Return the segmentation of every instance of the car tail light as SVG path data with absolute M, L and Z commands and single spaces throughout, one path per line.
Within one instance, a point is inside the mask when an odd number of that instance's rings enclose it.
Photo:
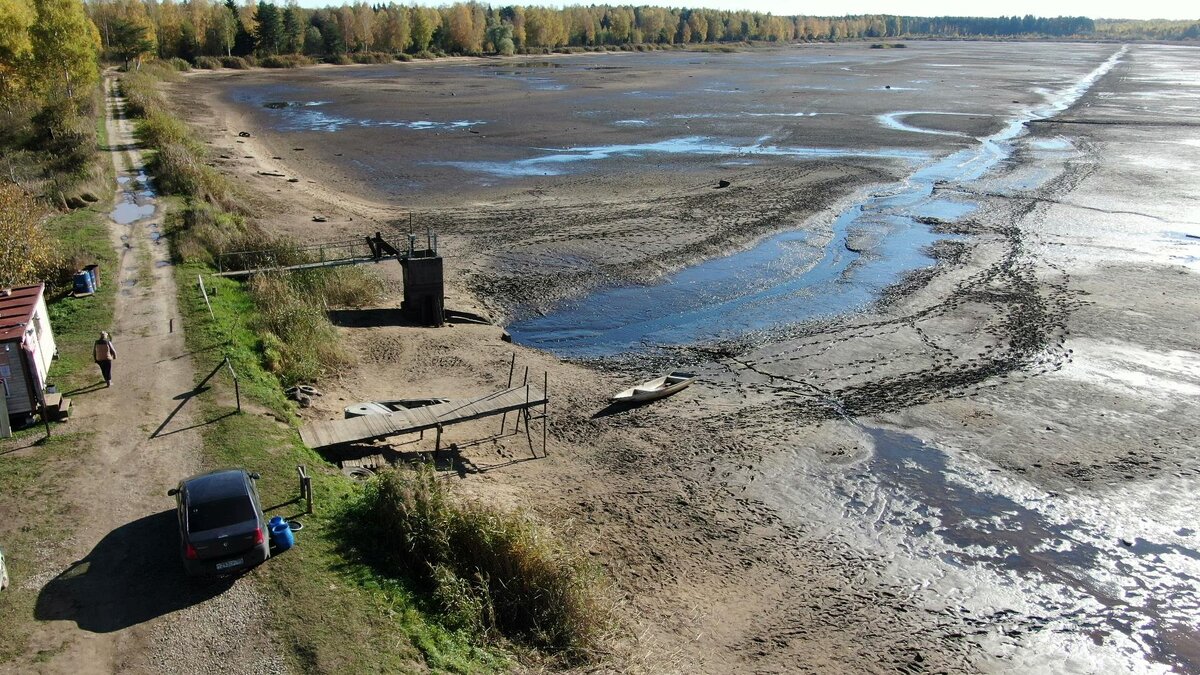
M 264 540 L 264 536 L 263 531 L 261 527 L 260 527 L 255 530 L 255 535 L 254 544 L 257 545 L 262 544 Z
M 198 558 L 198 554 L 195 548 L 188 542 L 185 549 L 185 557 L 190 560 L 195 560 Z

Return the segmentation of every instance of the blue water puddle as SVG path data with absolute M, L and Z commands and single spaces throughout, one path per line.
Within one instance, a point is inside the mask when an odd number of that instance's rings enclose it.
M 1185 570 L 1200 558 L 1196 548 L 1135 537 L 1118 540 L 1118 534 L 1105 531 L 1048 494 L 1018 502 L 984 479 L 969 480 L 952 466 L 948 453 L 906 433 L 862 426 L 873 439 L 873 455 L 839 491 L 850 509 L 879 516 L 890 525 L 903 527 L 917 537 L 934 537 L 950 546 L 940 555 L 944 561 L 963 568 L 980 567 L 1070 589 L 1104 607 L 1086 617 L 1072 615 L 1066 619 L 1101 640 L 1107 631 L 1133 636 L 1148 659 L 1192 670 L 1199 665 L 1195 651 L 1181 648 L 1171 636 L 1187 624 L 1198 595 L 1197 579 Z M 878 484 L 885 498 L 861 486 Z M 1045 609 L 1052 616 L 1058 603 L 1052 600 Z
M 761 141 L 751 144 L 733 144 L 705 137 L 692 136 L 637 144 L 622 144 L 554 149 L 541 149 L 549 154 L 519 160 L 505 161 L 457 161 L 435 162 L 430 164 L 455 167 L 470 172 L 507 177 L 542 175 L 560 175 L 576 168 L 575 164 L 605 160 L 617 157 L 641 157 L 649 155 L 666 155 L 791 157 L 803 159 L 851 158 L 862 157 L 892 159 L 915 162 L 927 159 L 929 154 L 921 151 L 905 149 L 858 149 L 802 147 L 763 145 Z
M 315 103 L 309 104 L 290 105 L 285 107 L 269 108 L 278 118 L 273 127 L 280 131 L 307 131 L 336 132 L 347 127 L 378 128 L 396 128 L 420 131 L 429 130 L 444 130 L 468 128 L 485 124 L 483 120 L 450 120 L 446 121 L 424 120 L 384 120 L 353 117 L 329 113 L 317 108 Z
M 139 203 L 143 200 L 154 197 L 156 193 L 149 186 L 149 178 L 143 171 L 135 175 L 124 175 L 117 178 L 121 190 L 119 199 L 109 214 L 110 219 L 121 225 L 128 225 L 142 219 L 152 216 L 155 211 L 155 204 Z
M 906 123 L 903 119 L 909 116 L 918 115 L 932 115 L 965 116 L 971 115 L 973 113 L 944 112 L 929 111 L 900 111 L 878 115 L 877 119 L 881 125 L 891 129 L 915 133 L 952 136 L 967 137 L 968 135 L 960 132 L 919 127 Z
M 462 129 L 487 124 L 482 120 L 404 120 L 363 118 L 331 112 L 327 109 L 333 102 L 313 97 L 310 91 L 304 88 L 285 85 L 264 86 L 237 88 L 230 90 L 233 100 L 264 109 L 270 120 L 270 125 L 275 131 L 290 132 L 315 131 L 333 133 L 348 127 L 377 128 L 393 128 L 417 131 Z
M 566 90 L 570 87 L 566 84 L 549 77 L 531 75 L 514 71 L 497 71 L 495 74 L 498 78 L 518 81 L 528 85 L 530 89 L 541 91 L 561 91 Z
M 1010 120 L 1000 131 L 948 156 L 924 164 L 904 179 L 873 194 L 842 212 L 822 240 L 807 232 L 793 231 L 771 236 L 750 250 L 702 263 L 668 276 L 653 285 L 631 285 L 602 289 L 582 299 L 565 303 L 549 314 L 516 321 L 507 328 L 516 342 L 576 358 L 604 357 L 661 346 L 712 342 L 865 308 L 907 272 L 931 264 L 927 248 L 940 238 L 923 219 L 952 221 L 970 213 L 976 205 L 932 196 L 938 183 L 967 184 L 978 180 L 1012 155 L 1012 141 L 1025 132 L 1024 123 L 1064 111 L 1127 51 L 1123 47 L 1081 80 L 1048 99 L 1047 103 Z M 575 163 L 652 154 L 724 155 L 743 160 L 761 156 L 813 159 L 845 157 L 877 157 L 915 162 L 927 159 L 923 152 L 889 149 L 866 150 L 767 146 L 763 138 L 750 145 L 734 145 L 697 136 L 648 143 L 571 148 L 532 158 L 508 162 L 446 162 L 465 170 L 500 176 L 560 174 Z
M 871 303 L 878 292 L 895 281 L 902 272 L 932 262 L 922 251 L 939 238 L 925 227 L 908 218 L 866 214 L 858 206 L 837 218 L 834 239 L 827 243 L 815 240 L 811 232 L 793 231 L 772 236 L 750 250 L 690 267 L 653 286 L 626 286 L 605 289 L 547 315 L 522 321 L 507 327 L 515 341 L 570 357 L 603 357 L 653 346 L 715 341 L 829 315 Z M 854 265 L 865 258 L 847 248 L 852 226 L 855 234 L 881 242 L 870 263 Z

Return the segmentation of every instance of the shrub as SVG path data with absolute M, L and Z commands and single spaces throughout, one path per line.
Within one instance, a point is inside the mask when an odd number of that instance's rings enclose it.
M 173 69 L 178 72 L 189 72 L 192 70 L 192 66 L 186 60 L 179 57 L 173 57 L 168 62 Z
M 289 280 L 297 292 L 307 297 L 319 299 L 322 305 L 342 307 L 362 307 L 378 301 L 383 295 L 384 286 L 380 278 L 367 269 L 359 267 L 340 267 L 323 270 L 317 270 L 294 273 Z
M 321 307 L 297 293 L 283 276 L 278 274 L 258 274 L 250 281 L 249 290 L 259 311 L 257 330 L 262 334 L 265 365 L 279 377 L 284 386 L 313 381 L 346 363 L 347 358 L 338 346 L 337 333 Z
M 53 171 L 64 173 L 83 172 L 96 152 L 96 129 L 94 121 L 86 115 L 81 113 L 82 99 L 58 98 L 50 101 L 31 118 L 37 133 L 38 145 L 51 156 L 49 166 Z
M 325 57 L 324 61 L 327 63 L 337 65 L 348 65 L 354 62 L 345 54 L 333 54 Z
M 393 58 L 391 54 L 383 52 L 360 52 L 352 55 L 352 60 L 358 64 L 380 64 L 393 62 Z
M 258 62 L 261 67 L 268 68 L 294 68 L 315 63 L 311 58 L 302 55 L 291 54 L 287 55 L 273 55 L 265 57 Z
M 437 58 L 434 54 L 427 50 L 421 50 L 413 56 L 418 59 L 423 59 L 427 60 Z
M 21 284 L 30 284 L 50 279 L 61 258 L 55 247 L 56 242 L 46 233 L 43 224 L 48 214 L 48 209 L 15 184 L 0 183 L 0 287 L 4 288 Z
M 220 59 L 210 56 L 200 56 L 195 58 L 195 67 L 201 69 L 214 70 L 221 69 L 222 65 Z
M 468 629 L 483 636 L 493 631 L 536 648 L 555 653 L 568 662 L 582 663 L 596 657 L 611 621 L 596 571 L 520 513 L 499 511 L 481 504 L 458 502 L 431 468 L 424 466 L 416 470 L 398 469 L 384 472 L 370 482 L 357 499 L 349 501 L 339 518 L 343 542 L 384 575 L 407 577 L 426 590 L 451 627 Z
M 250 62 L 245 58 L 236 56 L 226 56 L 218 58 L 223 68 L 240 69 L 249 69 L 251 66 Z

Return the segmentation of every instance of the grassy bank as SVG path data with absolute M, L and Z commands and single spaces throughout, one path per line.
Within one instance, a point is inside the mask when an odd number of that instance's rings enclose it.
M 436 560 L 435 576 L 387 565 L 377 549 L 357 546 L 358 536 L 377 536 L 389 525 L 371 520 L 361 532 L 354 527 L 388 483 L 365 491 L 298 440 L 292 406 L 284 397 L 283 386 L 314 381 L 346 361 L 325 307 L 370 303 L 378 296 L 378 284 L 357 268 L 286 275 L 258 275 L 247 284 L 213 276 L 215 258 L 229 251 L 275 246 L 272 262 L 302 262 L 302 257 L 289 242 L 268 238 L 250 217 L 233 209 L 235 191 L 226 179 L 204 164 L 204 149 L 187 128 L 172 117 L 156 87 L 155 69 L 147 69 L 122 83 L 141 119 L 138 132 L 151 154 L 149 164 L 160 190 L 175 194 L 168 201 L 167 231 L 173 251 L 185 331 L 199 379 L 214 373 L 208 393 L 201 397 L 205 462 L 210 466 L 244 466 L 261 473 L 260 491 L 272 515 L 295 515 L 299 510 L 296 465 L 305 465 L 311 474 L 318 513 L 304 517 L 299 546 L 255 571 L 271 604 L 275 633 L 291 647 L 286 651 L 300 670 L 350 672 L 431 669 L 454 672 L 486 672 L 512 668 L 511 647 L 539 662 L 582 662 L 593 655 L 604 619 L 592 601 L 592 578 L 564 551 L 522 517 L 465 505 L 448 510 L 452 518 L 429 523 L 430 532 L 454 522 L 455 548 Z M 218 368 L 226 357 L 238 374 L 246 413 L 234 414 L 230 375 Z M 203 277 L 210 304 L 200 295 L 198 277 Z M 465 534 L 474 526 L 481 528 L 473 540 Z
M 214 388 L 200 399 L 203 419 L 216 420 L 204 428 L 204 459 L 209 466 L 245 466 L 261 473 L 260 489 L 265 505 L 283 505 L 267 515 L 299 515 L 304 505 L 293 501 L 298 495 L 297 465 L 304 464 L 312 475 L 316 514 L 301 518 L 306 525 L 298 535 L 299 546 L 269 561 L 255 572 L 271 605 L 275 633 L 288 644 L 287 653 L 298 670 L 326 672 L 403 672 L 428 668 L 452 672 L 488 672 L 508 669 L 511 661 L 500 651 L 478 646 L 472 633 L 447 627 L 439 618 L 423 610 L 412 590 L 402 583 L 381 577 L 363 563 L 346 560 L 338 533 L 344 504 L 356 494 L 357 487 L 321 457 L 301 444 L 292 425 L 293 417 L 278 378 L 263 366 L 254 327 L 258 319 L 255 303 L 245 285 L 226 279 L 204 276 L 210 294 L 212 315 L 198 290 L 197 275 L 208 275 L 214 270 L 196 262 L 176 267 L 187 341 L 200 377 L 208 374 L 228 355 L 239 375 L 244 403 L 252 412 L 233 414 L 232 382 L 224 371 L 208 383 Z

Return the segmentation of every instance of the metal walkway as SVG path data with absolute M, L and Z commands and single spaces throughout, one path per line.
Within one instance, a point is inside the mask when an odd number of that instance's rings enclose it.
M 529 385 L 522 385 L 474 399 L 460 400 L 418 408 L 403 410 L 383 415 L 369 415 L 348 419 L 318 422 L 306 425 L 300 429 L 300 437 L 308 447 L 315 449 L 350 443 L 369 441 L 396 435 L 420 432 L 469 421 L 519 411 L 525 411 L 525 420 L 530 420 L 527 410 L 548 404 L 548 394 Z

